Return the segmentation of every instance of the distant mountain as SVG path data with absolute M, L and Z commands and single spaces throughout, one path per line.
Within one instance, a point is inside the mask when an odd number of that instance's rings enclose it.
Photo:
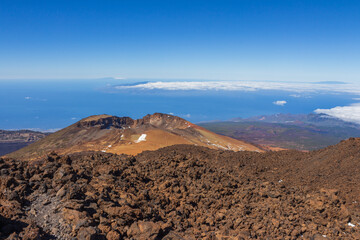
M 235 122 L 250 122 L 254 121 L 272 123 L 279 123 L 295 125 L 311 125 L 329 127 L 346 127 L 359 128 L 360 130 L 360 125 L 355 123 L 343 121 L 343 120 L 330 116 L 326 114 L 313 114 L 315 113 L 307 114 L 284 114 L 280 114 L 268 115 L 262 115 L 243 119 L 241 118 L 236 118 L 229 120 Z
M 88 151 L 97 151 L 121 154 L 137 154 L 146 150 L 155 150 L 162 147 L 180 144 L 189 144 L 218 149 L 239 151 L 244 150 L 257 151 L 261 151 L 259 148 L 245 142 L 241 141 L 217 134 L 191 123 L 181 118 L 166 114 L 156 113 L 136 120 L 129 117 L 119 117 L 107 115 L 101 115 L 91 116 L 80 121 L 70 126 L 52 134 L 37 142 L 15 152 L 10 154 L 11 157 L 34 159 L 39 158 L 53 151 L 55 151 L 60 154 Z
M 16 130 L 12 131 L 4 130 L 0 130 L 0 156 L 10 153 L 28 145 L 37 141 L 43 138 L 49 134 L 40 132 L 28 130 Z
M 335 144 L 340 141 L 352 137 L 360 137 L 360 125 L 353 123 L 343 121 L 324 114 L 301 114 L 297 115 L 291 114 L 277 114 L 275 115 L 265 115 L 253 117 L 245 119 L 238 118 L 223 122 L 202 123 L 201 126 L 213 132 L 263 146 L 269 149 L 277 149 L 279 148 L 305 150 L 314 150 L 326 147 Z

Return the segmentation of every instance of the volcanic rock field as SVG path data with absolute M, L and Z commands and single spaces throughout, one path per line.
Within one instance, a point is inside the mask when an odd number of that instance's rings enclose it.
M 0 239 L 174 239 L 310 239 L 360 239 L 360 209 L 359 205 L 360 161 L 360 139 L 350 139 L 322 150 L 312 152 L 286 151 L 261 153 L 224 151 L 189 145 L 176 145 L 153 151 L 147 151 L 134 156 L 95 152 L 85 152 L 59 156 L 53 153 L 40 160 L 28 161 L 6 158 L 0 159 Z

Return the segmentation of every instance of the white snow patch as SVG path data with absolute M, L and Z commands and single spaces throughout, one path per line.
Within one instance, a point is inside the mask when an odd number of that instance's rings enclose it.
M 322 235 L 322 237 L 326 238 L 328 236 L 326 235 Z
M 101 150 L 101 152 L 106 152 L 106 150 Z
M 349 221 L 348 226 L 353 227 L 355 227 L 355 224 L 353 224 L 350 222 Z
M 227 150 L 229 149 L 225 147 L 218 144 L 217 144 L 212 143 L 208 145 L 212 145 L 217 147 L 221 149 Z
M 113 145 L 108 145 L 108 148 L 111 148 L 112 146 Z
M 142 141 L 146 141 L 146 138 L 147 134 L 143 134 L 138 138 L 139 139 L 134 142 L 137 143 L 138 143 Z
M 280 183 L 284 181 L 281 179 L 278 181 Z

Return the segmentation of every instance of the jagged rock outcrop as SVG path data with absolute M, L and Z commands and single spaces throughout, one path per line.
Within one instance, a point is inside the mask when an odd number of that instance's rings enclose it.
M 167 114 L 157 113 L 149 114 L 140 119 L 135 120 L 129 117 L 121 117 L 106 115 L 91 116 L 82 120 L 77 123 L 77 127 L 82 128 L 98 127 L 102 129 L 117 128 L 123 129 L 126 128 L 130 128 L 139 127 L 143 126 L 148 127 L 152 126 L 162 128 L 169 129 L 173 129 L 177 128 L 179 129 L 183 129 L 187 128 L 193 124 L 179 117 Z
M 53 154 L 39 161 L 22 161 L 11 159 L 0 159 L 0 207 L 2 238 L 16 239 L 16 236 L 26 239 L 47 239 L 51 238 L 64 239 L 274 239 L 360 239 L 359 180 L 360 174 L 355 170 L 359 164 L 360 141 L 356 138 L 320 151 L 308 153 L 294 151 L 272 152 L 267 153 L 222 151 L 187 145 L 180 145 L 144 152 L 136 156 L 116 155 L 108 153 L 79 153 L 61 156 Z M 339 166 L 332 170 L 332 175 L 321 174 L 323 168 L 322 161 L 326 164 L 333 163 Z M 300 170 L 306 167 L 313 169 L 306 175 Z M 339 178 L 335 181 L 331 179 L 335 176 Z
M 119 128 L 125 128 L 133 125 L 134 124 L 134 120 L 129 117 L 124 117 L 108 116 L 110 117 L 105 117 L 94 119 L 91 118 L 82 120 L 77 123 L 77 127 L 80 128 L 84 128 L 99 127 L 100 129 Z

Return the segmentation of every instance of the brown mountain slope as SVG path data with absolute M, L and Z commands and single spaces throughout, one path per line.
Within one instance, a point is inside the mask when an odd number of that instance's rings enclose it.
M 360 139 L 350 139 L 337 145 L 318 151 L 306 153 L 297 151 L 288 151 L 259 153 L 246 151 L 242 152 L 225 151 L 190 145 L 177 145 L 159 149 L 155 151 L 145 151 L 135 156 L 117 155 L 109 153 L 78 153 L 61 156 L 53 154 L 39 161 L 22 161 L 11 159 L 0 159 L 0 221 L 1 227 L 0 238 L 21 239 L 62 239 L 163 239 L 171 240 L 192 239 L 304 239 L 308 240 L 323 239 L 360 239 L 360 175 L 359 171 L 360 147 Z
M 202 146 L 206 146 L 210 148 L 239 151 L 245 150 L 254 151 L 261 151 L 260 149 L 248 143 L 213 133 L 205 129 L 191 123 L 181 118 L 166 114 L 156 113 L 152 115 L 148 115 L 141 119 L 134 120 L 128 117 L 119 117 L 107 115 L 101 115 L 91 116 L 57 132 L 52 134 L 41 140 L 9 155 L 11 157 L 27 159 L 37 159 L 53 151 L 63 154 L 86 151 L 100 151 L 121 154 L 136 154 L 146 150 L 155 150 L 162 147 L 180 144 L 188 144 Z

